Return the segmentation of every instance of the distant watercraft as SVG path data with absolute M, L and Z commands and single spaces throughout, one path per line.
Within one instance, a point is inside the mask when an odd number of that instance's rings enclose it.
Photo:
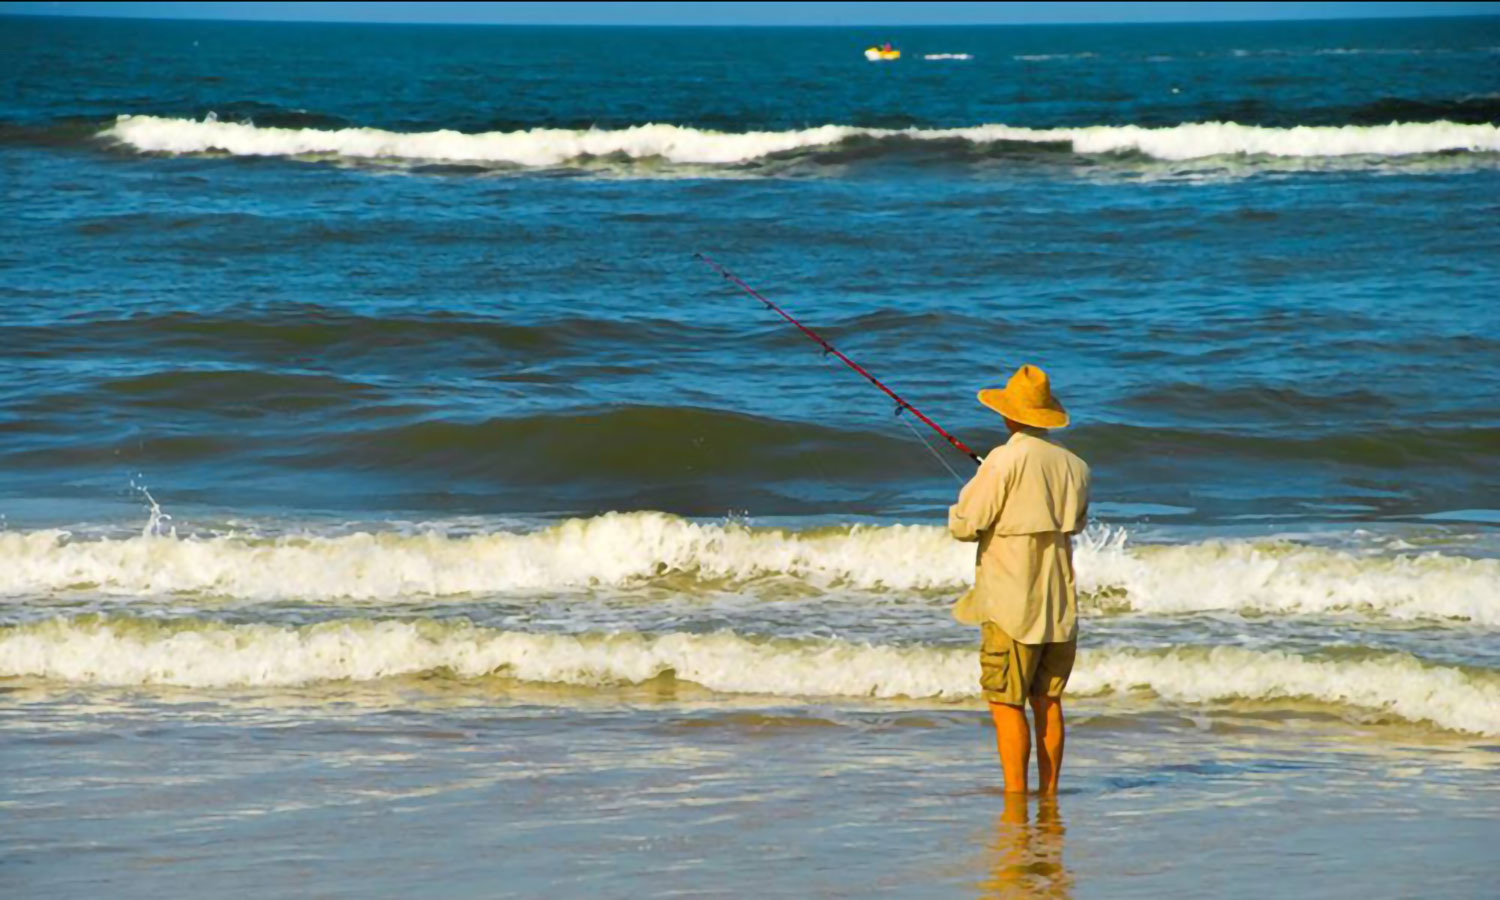
M 894 49 L 890 43 L 887 43 L 879 47 L 871 46 L 864 51 L 866 59 L 870 61 L 887 61 L 900 59 L 902 52 L 898 49 Z

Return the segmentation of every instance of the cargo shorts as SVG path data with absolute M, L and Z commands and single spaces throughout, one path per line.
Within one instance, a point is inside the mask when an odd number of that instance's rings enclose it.
M 992 703 L 1021 706 L 1032 696 L 1061 697 L 1074 666 L 1077 645 L 1076 637 L 1063 643 L 1025 644 L 1014 641 L 997 624 L 986 622 L 981 625 L 980 661 L 981 665 L 980 685 L 987 700 Z

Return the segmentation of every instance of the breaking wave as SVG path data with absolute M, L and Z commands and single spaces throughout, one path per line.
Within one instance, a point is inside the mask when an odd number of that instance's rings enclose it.
M 238 156 L 326 157 L 360 160 L 394 160 L 524 167 L 553 167 L 596 157 L 703 165 L 733 165 L 853 142 L 958 142 L 973 145 L 1014 145 L 1063 148 L 1078 154 L 1139 154 L 1159 160 L 1176 161 L 1220 156 L 1311 157 L 1371 156 L 1390 157 L 1455 152 L 1500 153 L 1500 128 L 1493 124 L 1462 124 L 1446 121 L 1373 125 L 1266 127 L 1223 122 L 1186 123 L 1167 127 L 1109 126 L 1040 129 L 993 124 L 947 129 L 890 129 L 829 125 L 800 130 L 728 133 L 667 124 L 646 124 L 627 128 L 578 130 L 551 128 L 469 134 L 448 130 L 404 134 L 373 128 L 320 129 L 259 126 L 249 123 L 123 114 L 101 135 L 140 152 L 177 154 L 222 153 Z
M 543 529 L 454 536 L 384 532 L 326 536 L 256 536 L 77 538 L 61 530 L 0 533 L 0 596 L 21 597 L 83 591 L 119 596 L 208 595 L 253 600 L 380 601 L 663 584 L 679 591 L 789 579 L 819 589 L 846 591 L 901 591 L 953 595 L 972 580 L 973 547 L 952 541 L 943 528 L 923 525 L 842 526 L 802 531 L 697 522 L 651 511 L 569 520 Z M 1404 620 L 1461 620 L 1488 626 L 1500 625 L 1500 561 L 1435 554 L 1369 555 L 1285 542 L 1216 541 L 1176 545 L 1135 545 L 1119 530 L 1092 529 L 1078 539 L 1076 558 L 1086 605 L 1167 615 L 1222 610 L 1294 614 L 1357 613 Z
M 0 677 L 38 677 L 77 683 L 205 687 L 288 686 L 343 680 L 364 681 L 422 673 L 446 673 L 461 680 L 496 675 L 527 682 L 584 685 L 636 684 L 669 676 L 730 694 L 958 700 L 977 696 L 977 661 L 970 648 L 854 644 L 842 641 L 750 638 L 727 631 L 712 633 L 573 635 L 502 631 L 461 622 L 344 620 L 297 627 L 87 616 L 0 628 Z M 1069 689 L 1073 694 L 1094 695 L 1146 690 L 1175 703 L 1306 700 L 1486 735 L 1500 735 L 1500 678 L 1488 672 L 1427 664 L 1405 653 L 1368 653 L 1325 658 L 1230 647 L 1083 650 Z

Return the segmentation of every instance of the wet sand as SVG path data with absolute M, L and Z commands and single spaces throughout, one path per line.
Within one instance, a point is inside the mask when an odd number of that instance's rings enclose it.
M 9 790 L 0 850 L 8 877 L 38 896 L 234 895 L 351 897 L 711 896 L 1262 896 L 1273 872 L 1278 894 L 1318 896 L 1441 896 L 1481 896 L 1496 876 L 1492 839 L 1500 822 L 1500 746 L 1396 723 L 1359 729 L 1316 709 L 1143 711 L 1086 702 L 1075 704 L 1063 793 L 1054 800 L 1005 798 L 983 711 L 971 706 L 882 703 L 792 706 L 747 698 L 727 702 L 686 686 L 618 691 L 536 689 L 498 683 L 457 693 L 410 681 L 299 692 L 76 690 L 13 683 L 0 723 Z

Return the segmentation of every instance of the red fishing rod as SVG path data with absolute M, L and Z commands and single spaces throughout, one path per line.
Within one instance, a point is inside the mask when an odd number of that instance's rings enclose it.
M 861 366 L 848 357 L 814 331 L 803 324 L 710 257 L 702 253 L 694 253 L 695 258 L 700 259 L 745 293 L 762 303 L 823 348 L 825 354 L 832 354 L 891 398 L 896 404 L 897 416 L 904 410 L 909 411 L 923 423 L 936 432 L 951 446 L 967 456 L 977 464 L 982 463 L 982 458 L 956 437 L 937 424 Z

